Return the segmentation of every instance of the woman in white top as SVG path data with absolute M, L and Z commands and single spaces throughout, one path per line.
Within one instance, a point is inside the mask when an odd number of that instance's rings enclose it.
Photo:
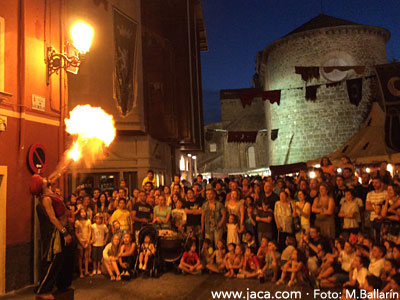
M 243 200 L 239 200 L 238 196 L 238 192 L 236 190 L 232 190 L 230 194 L 230 197 L 228 201 L 226 201 L 225 205 L 227 209 L 228 215 L 228 216 L 232 214 L 236 216 L 237 220 L 239 220 L 239 232 L 242 232 L 244 229 L 244 202 Z
M 296 211 L 294 203 L 289 199 L 289 195 L 284 190 L 280 194 L 280 200 L 275 203 L 274 214 L 276 224 L 278 231 L 278 241 L 280 252 L 285 248 L 286 237 L 293 234 L 293 217 L 296 216 Z
M 345 200 L 342 205 L 339 212 L 339 217 L 343 218 L 343 227 L 344 231 L 351 233 L 357 234 L 359 229 L 360 216 L 359 207 L 355 200 L 355 194 L 353 190 L 346 190 L 345 193 Z
M 300 219 L 301 229 L 305 231 L 305 233 L 309 233 L 310 227 L 310 219 L 311 207 L 310 203 L 306 201 L 306 197 L 303 191 L 299 189 L 297 196 L 298 200 L 296 203 L 296 212 L 299 217 L 300 215 Z

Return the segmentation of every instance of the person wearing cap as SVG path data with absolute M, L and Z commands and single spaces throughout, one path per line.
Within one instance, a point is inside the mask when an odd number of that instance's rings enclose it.
M 35 289 L 38 298 L 45 299 L 54 299 L 52 292 L 55 284 L 59 290 L 67 289 L 71 284 L 72 280 L 74 253 L 71 243 L 72 239 L 71 235 L 67 229 L 68 223 L 68 211 L 62 199 L 57 194 L 53 193 L 50 187 L 51 183 L 49 179 L 43 178 L 39 175 L 33 175 L 30 184 L 30 190 L 33 195 L 39 197 L 39 203 L 36 208 L 40 225 L 40 230 L 43 253 L 42 259 L 41 278 L 39 284 Z

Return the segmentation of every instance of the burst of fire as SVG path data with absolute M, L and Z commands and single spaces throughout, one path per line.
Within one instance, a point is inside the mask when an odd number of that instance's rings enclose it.
M 80 151 L 79 150 L 79 145 L 78 143 L 74 143 L 73 147 L 68 151 L 68 157 L 75 161 L 78 161 L 81 155 Z
M 65 119 L 66 129 L 67 132 L 74 136 L 74 142 L 71 148 L 67 152 L 67 157 L 75 162 L 84 157 L 84 161 L 87 166 L 91 164 L 97 159 L 101 158 L 104 153 L 104 149 L 110 145 L 114 139 L 116 134 L 113 117 L 105 112 L 99 107 L 92 107 L 89 105 L 82 106 L 78 105 L 70 112 L 70 119 Z

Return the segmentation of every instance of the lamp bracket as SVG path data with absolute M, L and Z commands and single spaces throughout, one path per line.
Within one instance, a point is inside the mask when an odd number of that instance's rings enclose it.
M 48 86 L 50 82 L 50 77 L 53 73 L 57 73 L 58 74 L 59 69 L 67 69 L 70 67 L 79 67 L 81 63 L 82 59 L 79 54 L 79 53 L 73 56 L 69 56 L 66 54 L 61 53 L 57 53 L 55 49 L 53 47 L 49 46 L 48 48 L 47 46 L 47 75 L 46 82 Z

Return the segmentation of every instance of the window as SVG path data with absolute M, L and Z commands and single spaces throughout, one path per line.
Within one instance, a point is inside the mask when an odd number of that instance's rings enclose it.
M 255 150 L 254 146 L 250 146 L 247 151 L 248 159 L 248 167 L 250 168 L 254 168 L 256 167 Z
M 216 152 L 217 151 L 217 147 L 216 143 L 211 143 L 210 146 L 210 152 Z

